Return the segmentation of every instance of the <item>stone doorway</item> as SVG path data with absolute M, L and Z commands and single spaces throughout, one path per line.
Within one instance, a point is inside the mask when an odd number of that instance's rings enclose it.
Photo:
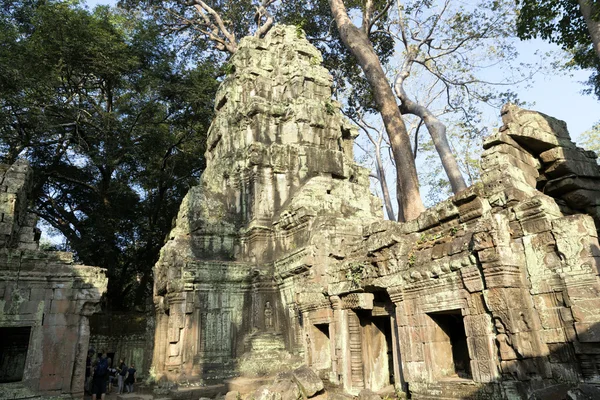
M 362 356 L 365 388 L 375 391 L 381 390 L 394 382 L 393 353 L 391 324 L 391 320 L 389 316 L 374 315 L 369 311 L 360 311 L 356 313 L 360 322 L 362 334 Z
M 431 341 L 429 345 L 431 361 L 432 375 L 436 378 L 455 378 L 472 379 L 472 375 L 470 365 L 470 357 L 468 349 L 465 329 L 461 310 L 451 310 L 426 314 L 430 319 L 430 332 Z
M 331 345 L 329 327 L 329 323 L 323 323 L 321 324 L 316 324 L 312 325 L 311 334 L 311 366 L 320 371 L 331 369 Z
M 18 382 L 23 380 L 23 377 L 31 333 L 31 327 L 0 327 L 0 361 L 0 383 Z

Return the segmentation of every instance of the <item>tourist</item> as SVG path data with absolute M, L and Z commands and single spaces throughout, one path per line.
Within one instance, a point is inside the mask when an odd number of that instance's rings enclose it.
M 105 398 L 107 379 L 108 381 L 108 361 L 106 353 L 103 352 L 100 358 L 96 361 L 93 372 L 92 383 L 92 400 L 104 400 Z
M 135 374 L 136 372 L 135 365 L 132 363 L 130 368 L 128 369 L 127 376 L 125 382 L 127 389 L 128 393 L 132 393 L 133 392 L 133 388 L 135 381 Z
M 123 394 L 124 383 L 125 377 L 127 374 L 128 368 L 125 363 L 124 359 L 120 359 L 119 365 L 117 369 L 118 369 L 118 377 L 117 375 L 118 381 L 118 394 Z

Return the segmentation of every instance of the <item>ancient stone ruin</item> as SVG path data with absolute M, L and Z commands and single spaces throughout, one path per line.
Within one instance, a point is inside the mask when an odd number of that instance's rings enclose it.
M 103 269 L 74 264 L 72 253 L 43 251 L 39 250 L 39 232 L 36 228 L 37 218 L 28 211 L 29 202 L 27 198 L 32 172 L 26 161 L 18 161 L 12 165 L 0 165 L 0 399 L 83 397 L 84 378 L 90 331 L 88 317 L 96 311 L 102 294 L 106 291 L 107 280 Z
M 484 143 L 482 182 L 429 209 L 416 220 L 406 223 L 383 221 L 380 202 L 369 193 L 368 173 L 353 162 L 352 147 L 356 131 L 340 114 L 339 104 L 331 100 L 331 77 L 321 65 L 321 54 L 291 27 L 276 26 L 264 39 L 243 38 L 216 99 L 216 116 L 208 135 L 207 167 L 198 186 L 191 189 L 181 206 L 177 221 L 155 267 L 156 330 L 153 363 L 157 373 L 173 381 L 234 384 L 233 376 L 267 376 L 305 363 L 326 380 L 355 395 L 365 389 L 379 391 L 391 386 L 415 399 L 460 398 L 498 399 L 577 395 L 595 390 L 589 384 L 600 384 L 600 299 L 598 230 L 600 226 L 600 172 L 594 154 L 575 147 L 562 121 L 508 104 L 503 110 L 503 128 Z
M 264 39 L 244 38 L 230 64 L 231 73 L 222 84 L 216 99 L 216 116 L 208 134 L 207 166 L 199 186 L 192 188 L 183 201 L 175 226 L 155 268 L 155 302 L 157 310 L 154 361 L 157 371 L 173 378 L 180 376 L 197 377 L 208 383 L 240 375 L 262 375 L 302 363 L 311 353 L 305 351 L 309 325 L 302 318 L 309 311 L 299 299 L 299 288 L 311 295 L 327 287 L 329 256 L 333 248 L 362 236 L 362 224 L 380 218 L 380 201 L 369 193 L 368 172 L 353 162 L 352 147 L 356 131 L 340 114 L 339 104 L 331 100 L 331 76 L 322 66 L 320 53 L 305 40 L 299 40 L 295 27 L 276 27 Z M 326 311 L 317 322 L 323 339 L 312 344 L 328 352 L 317 351 L 312 363 L 331 369 L 330 353 L 325 342 L 330 333 L 327 327 L 331 316 Z M 321 294 L 318 300 L 329 306 L 328 298 Z

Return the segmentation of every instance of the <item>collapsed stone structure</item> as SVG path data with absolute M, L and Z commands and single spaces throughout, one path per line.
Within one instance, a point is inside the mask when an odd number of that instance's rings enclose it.
M 0 165 L 0 399 L 41 398 L 55 397 L 60 398 L 82 397 L 89 336 L 88 317 L 95 312 L 101 296 L 106 291 L 107 279 L 103 269 L 74 264 L 72 253 L 43 251 L 39 250 L 39 232 L 36 227 L 37 218 L 27 211 L 29 203 L 27 196 L 31 180 L 32 170 L 25 161 L 18 161 L 12 165 Z
M 570 140 L 564 122 L 508 104 L 503 110 L 504 127 L 484 143 L 482 182 L 427 210 L 416 220 L 406 223 L 383 221 L 380 202 L 369 193 L 367 172 L 352 161 L 352 142 L 357 132 L 340 116 L 339 105 L 331 100 L 331 81 L 318 52 L 291 27 L 275 26 L 264 39 L 244 38 L 230 62 L 230 72 L 216 96 L 216 116 L 208 135 L 207 168 L 198 187 L 192 188 L 184 200 L 175 225 L 155 267 L 156 332 L 153 362 L 157 372 L 173 379 L 196 377 L 210 383 L 236 376 L 268 374 L 304 361 L 328 380 L 355 394 L 364 389 L 378 391 L 392 384 L 416 398 L 522 398 L 567 392 L 583 382 L 600 384 L 600 299 L 598 229 L 600 171 L 593 154 L 577 148 Z

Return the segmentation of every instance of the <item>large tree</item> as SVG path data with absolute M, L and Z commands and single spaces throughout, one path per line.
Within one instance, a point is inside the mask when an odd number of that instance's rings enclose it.
M 34 209 L 46 223 L 66 238 L 67 244 L 81 262 L 107 268 L 109 280 L 108 298 L 112 308 L 123 308 L 144 302 L 151 289 L 151 271 L 180 202 L 190 186 L 196 183 L 204 165 L 205 134 L 212 111 L 212 100 L 216 87 L 215 73 L 209 64 L 199 63 L 192 67 L 178 58 L 175 50 L 152 21 L 139 19 L 135 15 L 102 6 L 91 12 L 76 3 L 42 1 L 27 3 L 5 2 L 0 24 L 0 146 L 2 161 L 11 163 L 19 156 L 27 158 L 35 168 Z
M 341 38 L 345 45 L 351 52 L 357 60 L 371 88 L 377 109 L 381 115 L 389 138 L 396 167 L 398 210 L 398 221 L 409 221 L 417 218 L 424 209 L 420 194 L 416 168 L 412 154 L 410 139 L 392 90 L 380 60 L 369 38 L 370 33 L 376 21 L 382 17 L 386 11 L 385 9 L 375 14 L 374 1 L 368 0 L 365 4 L 361 27 L 354 25 L 342 0 L 329 0 L 331 11 Z
M 452 0 L 428 1 L 340 1 L 327 3 L 323 0 L 303 1 L 284 1 L 276 14 L 278 20 L 304 27 L 311 41 L 324 53 L 325 64 L 333 73 L 339 93 L 345 100 L 345 114 L 364 127 L 370 113 L 377 110 L 375 98 L 377 91 L 360 66 L 366 65 L 372 69 L 379 63 L 388 83 L 380 87 L 393 86 L 402 118 L 406 123 L 412 114 L 421 121 L 414 125 L 429 133 L 446 177 L 454 194 L 465 188 L 464 170 L 454 154 L 448 136 L 447 125 L 459 119 L 463 121 L 462 131 L 470 125 L 471 134 L 481 131 L 475 127 L 482 108 L 498 108 L 507 100 L 514 100 L 514 94 L 506 88 L 530 78 L 537 67 L 528 65 L 515 68 L 511 64 L 516 56 L 514 45 L 514 4 L 509 1 L 480 0 L 469 4 Z M 353 20 L 345 19 L 346 29 L 354 22 L 362 22 L 353 30 L 356 37 L 362 37 L 371 44 L 372 51 L 365 45 L 339 47 L 341 33 L 329 22 L 334 18 L 329 3 Z M 379 153 L 381 140 L 371 140 L 378 178 L 382 169 Z M 488 70 L 502 64 L 506 73 L 498 80 L 485 79 Z M 384 179 L 379 179 L 388 215 L 393 216 L 386 194 Z M 357 52 L 370 54 L 368 65 L 357 61 Z M 416 135 L 412 151 L 415 155 L 420 138 Z

